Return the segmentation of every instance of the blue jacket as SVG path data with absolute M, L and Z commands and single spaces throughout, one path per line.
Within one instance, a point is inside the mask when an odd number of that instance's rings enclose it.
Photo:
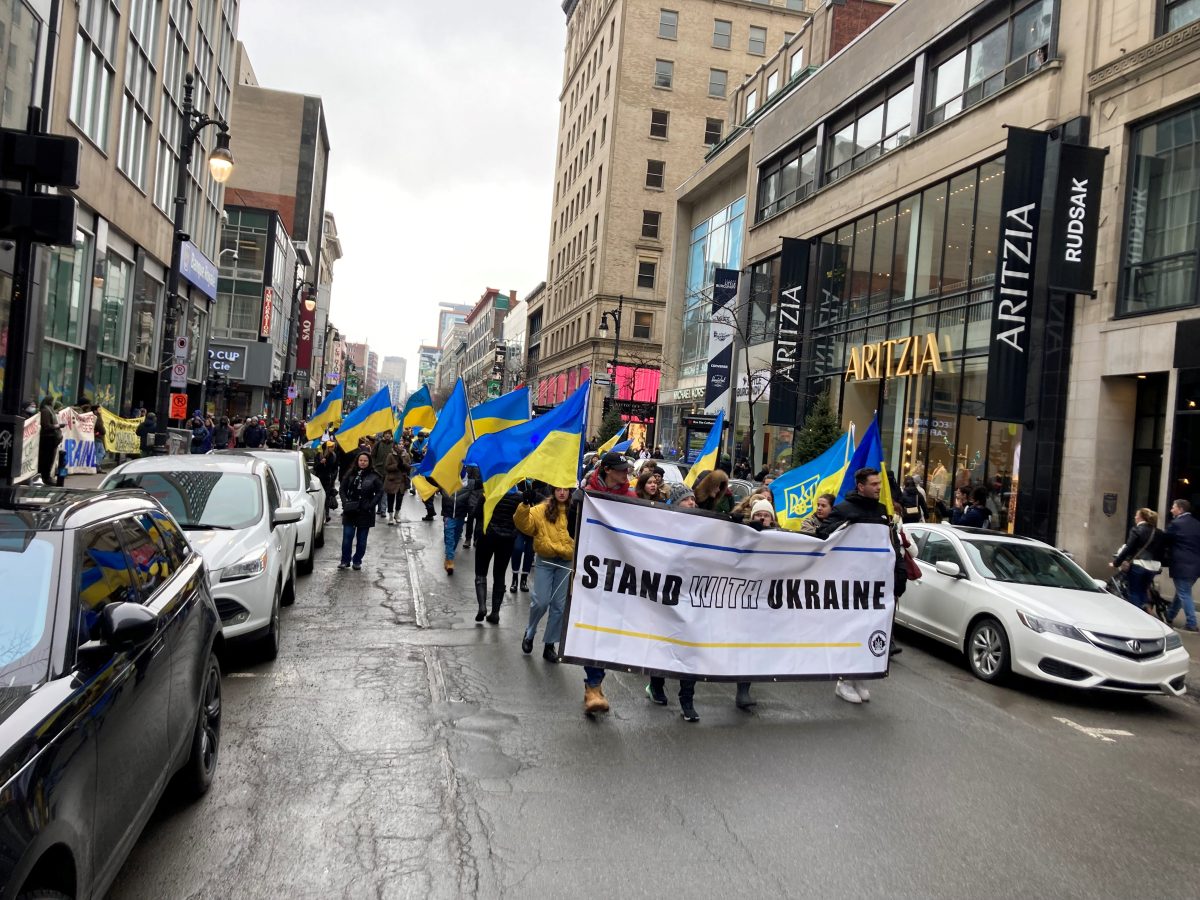
M 1169 570 L 1172 579 L 1193 580 L 1200 578 L 1200 522 L 1189 512 L 1175 517 L 1167 526 L 1170 553 Z
M 951 524 L 955 525 L 982 528 L 990 528 L 989 512 L 984 508 L 972 505 L 961 510 L 955 508 L 951 513 Z

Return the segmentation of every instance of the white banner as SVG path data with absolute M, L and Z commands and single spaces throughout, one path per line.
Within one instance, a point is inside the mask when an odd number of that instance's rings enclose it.
M 895 557 L 887 527 L 863 524 L 846 527 L 825 541 L 791 532 L 756 530 L 703 512 L 682 510 L 598 495 L 586 495 L 577 537 L 575 567 L 561 654 L 572 662 L 626 668 L 654 674 L 723 680 L 866 678 L 886 675 L 894 606 L 893 587 Z
M 18 483 L 30 480 L 37 472 L 37 467 L 40 444 L 40 413 L 36 413 L 24 421 L 22 444 L 22 457 L 20 471 L 14 481 Z
M 62 429 L 63 442 L 61 449 L 65 454 L 66 474 L 95 474 L 97 470 L 95 435 L 96 414 L 92 413 L 82 413 L 71 407 L 66 407 L 59 412 L 58 416 Z

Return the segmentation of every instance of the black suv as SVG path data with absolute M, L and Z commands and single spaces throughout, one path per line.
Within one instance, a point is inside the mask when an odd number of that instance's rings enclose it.
M 173 775 L 181 791 L 197 797 L 209 788 L 217 762 L 221 723 L 220 625 L 203 562 L 165 509 L 141 491 L 98 491 L 0 487 L 0 897 L 103 897 Z

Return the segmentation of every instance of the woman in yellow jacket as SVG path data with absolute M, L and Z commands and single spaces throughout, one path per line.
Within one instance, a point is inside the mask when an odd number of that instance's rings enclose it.
M 556 643 L 560 637 L 574 547 L 567 528 L 568 508 L 571 490 L 567 488 L 555 488 L 551 496 L 533 506 L 534 495 L 528 491 L 514 514 L 514 523 L 519 530 L 532 538 L 535 556 L 529 623 L 522 641 L 522 651 L 527 654 L 531 652 L 538 624 L 548 609 L 549 617 L 545 633 L 543 658 L 548 662 L 557 663 Z

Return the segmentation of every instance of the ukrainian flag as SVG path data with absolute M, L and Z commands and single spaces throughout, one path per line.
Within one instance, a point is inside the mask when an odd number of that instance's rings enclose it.
M 720 444 L 723 431 L 725 412 L 720 410 L 699 456 L 689 469 L 684 481 L 686 486 L 691 488 L 701 472 L 710 471 L 716 468 L 719 456 Z
M 419 389 L 409 396 L 408 400 L 400 417 L 399 429 L 410 428 L 414 430 L 421 428 L 433 429 L 436 424 L 437 418 L 434 411 L 428 386 L 423 384 Z
M 854 447 L 852 432 L 848 431 L 828 449 L 815 459 L 789 470 L 774 481 L 770 486 L 774 500 L 777 521 L 782 529 L 799 532 L 801 525 L 815 510 L 817 500 L 822 493 L 837 495 L 843 482 Z
M 479 467 L 485 491 L 484 528 L 488 526 L 495 505 L 513 487 L 528 477 L 555 486 L 567 487 L 577 485 L 583 446 L 590 381 L 586 381 L 568 399 L 553 410 L 532 420 L 480 438 L 472 447 L 466 458 L 466 464 Z
M 335 437 L 343 451 L 348 452 L 355 448 L 361 437 L 374 435 L 385 431 L 390 432 L 395 429 L 395 419 L 388 388 L 384 386 L 344 419 Z
M 328 428 L 338 423 L 342 417 L 344 390 L 344 384 L 340 382 L 333 391 L 329 392 L 312 416 L 308 420 L 306 426 L 306 435 L 309 440 L 315 440 L 321 437 Z
M 524 386 L 497 398 L 483 403 L 471 409 L 470 413 L 476 438 L 528 421 L 530 417 L 530 398 L 528 386 Z
M 882 486 L 879 499 L 888 511 L 889 516 L 894 515 L 894 508 L 883 450 L 878 420 L 876 416 L 850 459 L 837 496 L 838 501 L 842 500 L 846 495 L 856 490 L 854 472 L 865 467 L 875 468 L 881 473 Z
M 598 456 L 602 456 L 606 453 L 613 450 L 620 439 L 627 429 L 627 425 L 622 425 L 618 432 L 612 436 L 609 440 L 600 445 L 596 452 Z
M 474 439 L 465 386 L 460 378 L 442 410 L 427 442 L 425 453 L 411 482 L 424 502 L 434 496 L 440 487 L 451 495 L 461 487 L 461 474 L 465 456 Z M 436 487 L 430 480 L 436 481 Z
M 612 448 L 614 452 L 623 453 L 629 450 L 632 444 L 632 439 L 630 439 L 617 444 Z

